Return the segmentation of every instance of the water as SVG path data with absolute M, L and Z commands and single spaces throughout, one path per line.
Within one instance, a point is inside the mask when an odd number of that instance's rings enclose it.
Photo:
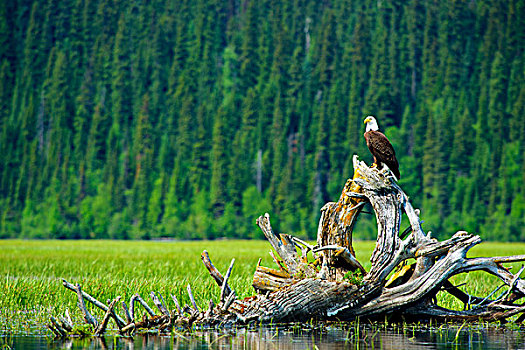
M 27 336 L 0 335 L 0 349 L 189 349 L 193 350 L 208 349 L 347 349 L 400 349 L 404 350 L 417 349 L 506 349 L 525 350 L 525 328 L 466 326 L 462 328 L 455 326 L 448 327 L 444 326 L 439 327 L 402 325 L 395 326 L 373 325 L 338 325 L 333 326 L 313 327 L 305 325 L 282 327 L 259 327 L 252 329 L 234 329 L 226 331 L 195 331 L 191 333 L 175 333 L 168 335 L 144 334 L 136 335 L 132 338 L 109 336 L 101 338 L 77 338 L 55 339 L 50 337 L 33 335 Z

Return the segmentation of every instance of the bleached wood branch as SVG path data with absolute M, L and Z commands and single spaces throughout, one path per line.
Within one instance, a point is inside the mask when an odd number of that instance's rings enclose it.
M 91 315 L 87 309 L 84 299 L 83 293 L 82 292 L 80 284 L 76 284 L 75 289 L 76 292 L 78 297 L 78 305 L 82 312 L 84 316 L 86 323 L 90 324 L 94 327 L 96 328 L 98 326 L 98 322 L 95 317 Z
M 94 298 L 90 295 L 82 290 L 81 291 L 82 298 L 90 302 L 91 303 L 104 311 L 108 311 L 108 306 L 106 305 Z M 77 292 L 77 291 L 76 287 L 72 284 L 63 279 L 63 286 L 75 292 Z M 121 327 L 127 323 L 119 316 L 115 314 L 115 318 Z
M 164 315 L 168 315 L 170 314 L 168 310 L 163 301 L 164 300 L 159 299 L 156 294 L 152 291 L 150 294 L 151 297 L 154 303 L 160 312 Z M 162 299 L 162 297 L 159 292 L 159 295 Z
M 232 269 L 235 262 L 235 259 L 232 259 L 232 260 L 224 278 L 221 289 L 220 300 L 223 301 L 224 301 L 226 297 L 228 297 L 231 293 L 231 289 L 229 294 L 227 291 L 228 281 L 228 280 L 231 274 Z
M 143 306 L 143 307 L 150 316 L 155 316 L 155 312 L 149 306 L 142 298 L 139 294 L 135 294 L 135 298 L 134 300 Z
M 204 250 L 201 255 L 201 258 L 204 264 L 208 270 L 210 274 L 216 282 L 219 287 L 222 287 L 224 278 L 220 272 L 218 270 L 213 264 L 209 256 L 208 251 Z M 225 291 L 226 295 L 230 295 L 231 291 L 230 287 L 226 284 L 225 287 Z
M 190 284 L 188 284 L 187 287 L 187 291 L 190 298 L 190 300 L 196 312 L 200 312 L 193 295 Z
M 112 301 L 109 306 L 102 321 L 95 331 L 95 336 L 102 336 L 105 332 L 110 318 L 115 305 L 120 299 L 120 297 L 118 297 Z
M 291 239 L 291 236 L 284 234 L 278 236 L 274 233 L 270 222 L 270 218 L 268 212 L 264 216 L 260 216 L 256 221 L 257 225 L 261 228 L 265 236 L 277 253 L 284 261 L 288 268 L 288 270 L 292 275 L 296 272 L 298 263 L 297 258 L 297 254 L 296 250 L 295 245 Z

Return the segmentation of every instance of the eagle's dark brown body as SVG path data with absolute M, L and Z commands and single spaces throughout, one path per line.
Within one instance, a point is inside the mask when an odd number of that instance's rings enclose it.
M 380 168 L 382 163 L 386 164 L 389 168 L 394 174 L 399 181 L 400 178 L 399 165 L 395 155 L 395 151 L 393 147 L 386 136 L 382 133 L 378 131 L 370 130 L 366 132 L 365 131 L 364 135 L 367 145 L 370 151 L 374 157 L 374 161 L 378 168 Z

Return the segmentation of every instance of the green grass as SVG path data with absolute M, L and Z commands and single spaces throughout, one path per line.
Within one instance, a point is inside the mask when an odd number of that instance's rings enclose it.
M 208 273 L 200 259 L 200 253 L 206 249 L 216 267 L 224 274 L 232 258 L 236 261 L 229 283 L 241 298 L 254 294 L 251 284 L 254 270 L 260 257 L 264 266 L 276 267 L 268 253 L 270 246 L 266 241 L 193 241 L 189 242 L 113 241 L 40 241 L 6 240 L 0 242 L 0 333 L 31 334 L 49 334 L 44 327 L 50 315 L 62 315 L 67 308 L 71 311 L 75 322 L 81 323 L 81 316 L 76 305 L 76 295 L 62 286 L 61 277 L 72 283 L 80 283 L 85 291 L 103 302 L 119 295 L 127 302 L 132 295 L 137 292 L 154 308 L 149 295 L 150 291 L 161 292 L 170 308 L 174 307 L 169 294 L 175 294 L 183 304 L 190 304 L 185 287 L 189 283 L 200 307 L 204 307 L 210 298 L 217 302 L 219 289 Z M 484 273 L 467 274 L 454 277 L 454 283 L 468 282 L 467 290 L 482 296 L 496 287 L 500 282 Z M 485 243 L 472 250 L 471 256 L 487 256 L 519 254 L 525 252 L 525 244 Z M 370 269 L 369 256 L 376 242 L 358 242 L 354 243 L 358 260 L 362 262 L 366 269 Z M 453 298 L 444 297 L 440 303 L 444 306 L 462 308 Z M 97 310 L 93 313 L 100 319 L 102 314 Z
M 73 312 L 73 317 L 80 321 L 80 314 L 77 310 L 75 294 L 62 286 L 61 277 L 72 283 L 80 283 L 85 291 L 101 301 L 121 295 L 127 303 L 132 295 L 138 292 L 154 308 L 149 296 L 150 291 L 160 292 L 170 305 L 169 294 L 175 294 L 183 304 L 189 302 L 185 286 L 189 283 L 198 302 L 204 306 L 211 297 L 216 301 L 219 290 L 215 283 L 209 276 L 200 259 L 201 250 L 207 249 L 213 262 L 220 271 L 225 272 L 232 258 L 237 258 L 229 283 L 241 297 L 251 295 L 251 278 L 259 257 L 263 257 L 265 263 L 271 264 L 271 259 L 268 254 L 269 247 L 267 243 L 262 241 L 202 241 L 180 242 L 106 241 L 32 241 L 10 240 L 0 242 L 0 290 L 4 291 L 0 300 L 0 331 L 42 332 L 41 325 L 47 322 L 49 315 L 63 314 L 66 308 Z

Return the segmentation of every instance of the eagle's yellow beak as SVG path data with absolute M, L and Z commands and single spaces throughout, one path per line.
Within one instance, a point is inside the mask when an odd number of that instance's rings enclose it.
M 364 124 L 366 124 L 371 121 L 371 118 L 367 117 L 364 121 Z

